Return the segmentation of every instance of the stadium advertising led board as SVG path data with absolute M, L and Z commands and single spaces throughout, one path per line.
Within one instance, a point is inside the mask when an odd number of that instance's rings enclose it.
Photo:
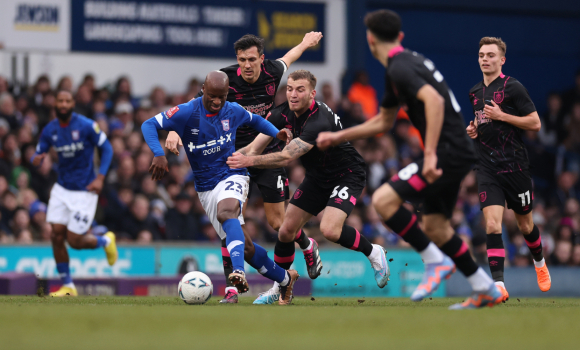
M 33 1 L 17 0 L 2 0 L 0 3 L 0 43 L 6 48 L 12 50 L 35 50 L 68 51 L 70 46 L 70 0 L 37 0 Z
M 136 276 L 152 276 L 155 272 L 155 249 L 151 247 L 133 247 L 129 248 L 119 247 L 119 259 L 113 267 L 109 266 L 105 255 L 102 250 L 69 250 L 71 275 L 74 277 L 113 277 Z M 33 273 L 40 278 L 48 278 L 59 277 L 51 246 L 26 247 L 22 246 L 5 246 L 0 248 L 0 272 L 12 272 Z
M 307 31 L 324 31 L 325 4 L 300 2 L 300 6 L 289 2 L 254 1 L 246 0 L 223 0 L 219 2 L 202 0 L 193 1 L 181 0 L 174 0 L 163 2 L 152 0 L 124 1 L 79 0 L 72 2 L 71 50 L 78 51 L 162 55 L 173 56 L 191 56 L 229 58 L 233 58 L 233 43 L 242 36 L 248 33 L 257 34 L 265 39 L 265 54 L 270 57 L 281 57 L 290 49 L 300 43 Z M 303 54 L 301 60 L 320 62 L 324 61 L 323 41 L 318 45 Z

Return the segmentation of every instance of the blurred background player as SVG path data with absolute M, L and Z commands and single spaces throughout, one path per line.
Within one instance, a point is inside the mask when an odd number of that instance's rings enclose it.
M 487 252 L 490 269 L 495 283 L 502 292 L 505 300 L 510 298 L 504 284 L 504 271 L 505 251 L 502 236 L 502 219 L 506 202 L 508 209 L 513 209 L 517 222 L 517 226 L 522 233 L 533 258 L 539 287 L 545 293 L 551 288 L 551 278 L 544 259 L 539 228 L 534 225 L 532 210 L 534 197 L 532 180 L 529 168 L 528 153 L 521 134 L 525 131 L 539 132 L 541 128 L 541 122 L 534 104 L 524 86 L 516 79 L 502 73 L 502 67 L 505 63 L 506 43 L 499 38 L 485 37 L 480 40 L 479 63 L 484 78 L 469 91 L 475 117 L 467 128 L 468 135 L 477 141 L 478 166 L 477 177 L 480 207 L 483 212 L 487 237 Z
M 283 75 L 287 70 L 308 48 L 316 46 L 322 38 L 322 32 L 309 32 L 304 37 L 301 43 L 286 53 L 282 58 L 275 60 L 265 59 L 264 50 L 264 39 L 250 34 L 245 35 L 233 44 L 237 58 L 238 64 L 219 69 L 228 75 L 230 84 L 227 100 L 231 102 L 236 102 L 250 112 L 265 117 L 274 106 L 274 99 Z M 285 169 L 281 167 L 274 169 L 265 169 L 249 168 L 250 181 L 250 189 L 256 184 L 261 193 L 264 204 L 264 208 L 268 224 L 277 232 L 280 228 L 284 219 L 285 206 L 289 197 L 288 179 Z M 242 126 L 236 132 L 236 150 L 243 148 L 253 141 L 259 133 L 250 127 Z M 311 275 L 310 270 L 318 268 L 310 263 L 318 259 L 308 248 L 311 240 L 304 234 L 296 237 L 296 241 L 303 250 L 311 278 L 316 278 L 318 274 Z M 179 139 L 176 133 L 170 132 L 166 141 L 166 147 L 171 151 L 178 154 L 177 147 Z M 221 303 L 237 303 L 236 289 L 227 284 L 224 298 Z M 224 248 L 223 262 L 226 280 L 232 269 L 231 259 Z M 262 295 L 271 303 L 278 299 L 278 287 L 275 283 L 272 289 Z M 265 149 L 264 153 L 278 152 L 285 146 L 275 139 Z M 279 257 L 275 255 L 275 261 L 279 263 L 285 262 Z M 247 238 L 245 242 L 251 246 L 251 239 Z M 225 241 L 222 241 L 222 247 L 225 247 Z M 196 96 L 202 96 L 203 91 Z
M 390 10 L 380 10 L 366 14 L 365 22 L 369 47 L 374 57 L 386 67 L 385 92 L 379 114 L 361 125 L 333 133 L 322 133 L 318 139 L 318 145 L 325 148 L 347 141 L 369 137 L 391 129 L 400 104 L 407 104 L 409 117 L 424 141 L 424 156 L 422 160 L 409 164 L 373 194 L 373 205 L 388 226 L 419 252 L 426 266 L 425 276 L 410 298 L 415 301 L 421 300 L 436 290 L 443 278 L 447 278 L 457 267 L 466 276 L 472 287 L 474 294 L 463 303 L 452 305 L 452 309 L 476 308 L 494 305 L 502 301 L 502 295 L 491 279 L 474 261 L 466 244 L 454 231 L 449 221 L 456 203 L 461 181 L 470 170 L 475 157 L 472 143 L 464 132 L 464 122 L 457 101 L 433 62 L 418 53 L 406 50 L 400 44 L 404 36 L 399 15 Z M 424 233 L 418 226 L 416 215 L 402 206 L 404 200 L 422 205 Z M 445 257 L 442 251 L 451 258 Z
M 91 228 L 97 207 L 98 196 L 103 187 L 103 182 L 111 162 L 113 151 L 105 133 L 101 131 L 97 123 L 72 111 L 76 105 L 70 91 L 60 90 L 56 92 L 56 119 L 52 120 L 42 131 L 36 151 L 30 162 L 36 167 L 40 166 L 51 146 L 54 146 L 59 158 L 58 167 L 58 180 L 51 190 L 47 211 L 47 222 L 52 224 L 51 243 L 58 273 L 63 283 L 61 289 L 49 295 L 58 297 L 67 295 L 74 296 L 78 295 L 70 274 L 69 257 L 65 242 L 75 249 L 87 249 L 104 248 L 109 265 L 113 265 L 118 257 L 114 234 L 110 231 L 101 236 L 85 233 Z M 98 175 L 94 172 L 93 159 L 95 146 L 102 151 Z
M 286 271 L 269 259 L 264 248 L 256 244 L 251 245 L 252 251 L 245 251 L 245 238 L 240 225 L 244 223 L 242 208 L 248 193 L 249 179 L 246 168 L 233 170 L 226 165 L 226 160 L 234 151 L 236 129 L 242 125 L 250 126 L 266 134 L 284 141 L 290 140 L 290 134 L 284 130 L 280 131 L 268 121 L 247 111 L 236 103 L 226 102 L 229 86 L 228 76 L 219 70 L 208 73 L 203 86 L 203 96 L 159 114 L 143 123 L 142 128 L 143 136 L 155 156 L 150 169 L 153 180 L 160 180 L 168 169 L 168 163 L 158 139 L 157 130 L 175 131 L 185 143 L 185 149 L 193 174 L 196 189 L 201 203 L 214 228 L 222 240 L 226 239 L 226 248 L 231 258 L 233 270 L 227 278 L 240 294 L 249 290 L 244 269 L 244 260 L 266 277 L 279 283 L 281 296 L 278 302 L 282 305 L 289 304 L 292 299 L 292 288 L 299 275 L 295 270 Z
M 320 229 L 325 238 L 346 248 L 361 252 L 370 260 L 378 287 L 383 288 L 387 283 L 390 274 L 384 250 L 381 246 L 371 243 L 352 226 L 345 225 L 345 221 L 352 211 L 366 184 L 365 162 L 350 143 L 342 143 L 327 151 L 320 150 L 316 145 L 316 138 L 320 132 L 342 130 L 340 119 L 326 104 L 315 101 L 316 91 L 316 77 L 307 70 L 298 70 L 289 75 L 287 83 L 287 95 L 288 101 L 273 109 L 267 118 L 278 128 L 286 127 L 292 131 L 293 139 L 281 152 L 259 155 L 261 151 L 272 139 L 266 135 L 260 135 L 247 147 L 234 154 L 228 161 L 231 168 L 237 169 L 247 167 L 274 168 L 287 166 L 293 160 L 300 159 L 306 171 L 306 176 L 294 194 L 287 209 L 275 249 L 275 256 L 284 258 L 283 263 L 278 263 L 285 268 L 289 268 L 293 262 L 295 248 L 294 241 L 296 236 L 303 234 L 303 226 L 312 218 L 324 210 Z M 311 241 L 309 250 L 318 250 L 316 241 Z M 319 258 L 311 264 L 322 267 Z

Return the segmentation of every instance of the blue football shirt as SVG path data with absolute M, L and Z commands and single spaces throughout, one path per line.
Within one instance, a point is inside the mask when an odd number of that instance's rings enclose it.
M 86 186 L 96 178 L 93 161 L 94 151 L 95 146 L 100 147 L 107 141 L 106 134 L 101 131 L 98 125 L 95 121 L 73 112 L 70 120 L 67 125 L 61 125 L 58 119 L 51 120 L 42 131 L 39 142 L 36 149 L 36 154 L 47 153 L 51 146 L 54 146 L 58 154 L 58 184 L 69 190 L 80 191 L 86 191 Z

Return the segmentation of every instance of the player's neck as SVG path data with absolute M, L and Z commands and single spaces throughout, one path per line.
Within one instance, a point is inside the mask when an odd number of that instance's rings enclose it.
M 489 86 L 492 82 L 498 78 L 498 77 L 503 75 L 500 69 L 498 71 L 491 74 L 483 74 L 483 81 L 485 86 Z
M 402 47 L 399 41 L 391 43 L 383 43 L 378 45 L 377 48 L 377 58 L 381 64 L 385 67 L 389 66 L 388 65 L 388 60 L 391 56 L 391 53 L 399 47 L 403 48 Z
M 305 114 L 310 108 L 311 110 L 314 104 L 314 99 L 313 99 L 308 102 L 308 103 L 303 109 L 295 111 L 294 113 L 295 113 L 296 118 L 298 118 Z

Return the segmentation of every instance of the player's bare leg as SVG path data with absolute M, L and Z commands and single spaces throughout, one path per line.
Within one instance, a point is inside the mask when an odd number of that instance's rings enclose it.
M 228 278 L 240 293 L 248 292 L 249 288 L 245 275 L 244 264 L 245 236 L 242 230 L 238 217 L 240 213 L 240 204 L 238 200 L 234 198 L 226 198 L 217 203 L 217 218 L 226 233 L 226 237 L 227 249 L 231 258 L 233 267 L 233 271 Z
M 551 279 L 543 254 L 540 232 L 533 222 L 532 210 L 528 214 L 522 215 L 515 213 L 515 215 L 518 227 L 523 234 L 533 258 L 539 287 L 544 292 L 550 291 L 551 286 Z
M 278 233 L 278 240 L 275 249 L 275 262 L 282 267 L 288 270 L 294 261 L 295 248 L 295 244 L 294 242 L 297 234 L 313 215 L 292 204 L 289 204 L 285 214 L 283 223 Z
M 383 184 L 373 195 L 373 204 L 378 213 L 384 219 L 386 224 L 419 253 L 426 266 L 426 270 L 422 281 L 414 292 L 410 298 L 414 301 L 419 301 L 433 293 L 438 287 L 441 281 L 449 276 L 454 270 L 454 265 L 452 261 L 444 255 L 436 245 L 428 239 L 425 233 L 419 228 L 416 215 L 412 213 L 402 206 L 403 201 L 390 184 Z
M 326 239 L 349 249 L 361 252 L 368 258 L 375 273 L 375 279 L 379 287 L 383 288 L 389 280 L 390 272 L 386 258 L 386 253 L 382 247 L 376 244 L 372 244 L 354 228 L 344 224 L 348 214 L 338 208 L 326 206 L 320 225 L 320 229 Z
M 69 257 L 65 242 L 67 239 L 67 228 L 65 225 L 57 224 L 52 224 L 52 228 L 51 241 L 55 260 L 58 272 L 63 282 L 63 286 L 57 291 L 49 295 L 53 297 L 70 296 L 77 296 L 78 294 L 70 275 L 69 264 Z
M 504 273 L 505 251 L 502 236 L 502 219 L 504 211 L 504 207 L 499 205 L 490 205 L 482 209 L 484 217 L 487 237 L 487 250 L 489 265 L 493 280 L 502 293 L 504 302 L 509 299 L 509 293 L 508 293 L 504 283 Z

